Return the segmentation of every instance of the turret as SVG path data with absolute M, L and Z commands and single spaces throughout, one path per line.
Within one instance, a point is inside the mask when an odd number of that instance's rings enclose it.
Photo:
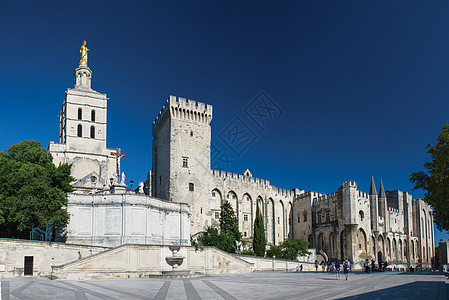
M 385 191 L 382 180 L 381 180 L 378 203 L 379 203 L 379 216 L 383 218 L 384 220 L 385 232 L 389 231 L 389 225 L 387 215 L 387 199 Z
M 379 224 L 378 221 L 379 208 L 378 205 L 378 197 L 376 188 L 373 176 L 371 182 L 369 197 L 370 201 L 370 211 L 371 225 L 371 229 L 374 231 L 378 231 Z

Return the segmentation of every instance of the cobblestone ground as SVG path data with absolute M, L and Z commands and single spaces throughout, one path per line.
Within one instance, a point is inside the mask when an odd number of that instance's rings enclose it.
M 1 279 L 1 292 L 2 300 L 22 299 L 26 300 L 49 299 L 321 299 L 449 299 L 449 283 L 443 276 L 436 273 L 375 273 L 371 274 L 357 273 L 350 273 L 348 281 L 344 280 L 343 273 L 340 280 L 335 280 L 335 274 L 329 273 L 261 272 L 257 273 L 213 276 L 185 279 L 118 279 L 78 281 L 48 280 L 39 278 L 9 279 Z

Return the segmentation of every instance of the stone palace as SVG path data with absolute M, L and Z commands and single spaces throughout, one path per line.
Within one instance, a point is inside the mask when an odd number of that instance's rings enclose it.
M 213 105 L 170 95 L 152 125 L 153 142 L 152 155 L 152 168 L 145 183 L 141 183 L 135 191 L 127 191 L 124 175 L 120 169 L 120 158 L 124 156 L 119 149 L 109 149 L 106 145 L 107 115 L 107 96 L 91 89 L 92 71 L 87 65 L 87 47 L 86 57 L 75 71 L 75 87 L 67 90 L 60 114 L 59 143 L 50 142 L 49 149 L 56 165 L 62 162 L 73 163 L 72 173 L 76 180 L 74 184 L 75 192 L 70 194 L 68 209 L 71 215 L 70 223 L 61 237 L 71 242 L 102 246 L 115 246 L 128 243 L 157 244 L 189 244 L 191 238 L 203 232 L 209 226 L 219 226 L 220 206 L 225 200 L 230 202 L 238 218 L 240 230 L 246 243 L 251 244 L 256 207 L 260 207 L 264 220 L 268 244 L 277 245 L 288 237 L 298 237 L 309 241 L 311 246 L 330 258 L 346 258 L 358 263 L 368 258 L 396 263 L 430 263 L 435 254 L 432 209 L 420 199 L 415 199 L 405 191 L 386 191 L 381 181 L 378 194 L 373 178 L 369 193 L 361 192 L 354 181 L 345 181 L 335 193 L 325 194 L 297 189 L 285 189 L 273 186 L 268 180 L 255 178 L 248 169 L 241 174 L 211 169 L 211 122 L 213 118 Z

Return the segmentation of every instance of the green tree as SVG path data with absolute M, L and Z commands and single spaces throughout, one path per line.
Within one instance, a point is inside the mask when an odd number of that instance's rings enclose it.
M 220 232 L 229 235 L 234 241 L 234 253 L 237 248 L 237 243 L 241 241 L 242 235 L 240 231 L 239 232 L 238 220 L 234 213 L 233 209 L 231 205 L 227 200 L 221 205 L 220 222 Z
M 223 232 L 219 232 L 217 228 L 211 227 L 206 228 L 206 232 L 201 235 L 198 239 L 204 246 L 213 246 L 227 252 L 234 253 L 235 251 L 235 247 L 233 238 L 229 235 Z
M 296 238 L 286 238 L 280 245 L 280 246 L 284 252 L 284 258 L 286 259 L 295 260 L 298 255 L 302 256 L 311 253 L 308 251 L 308 247 L 309 243 L 306 241 L 302 239 Z
M 33 141 L 24 141 L 9 147 L 7 151 L 0 152 L 0 237 L 29 238 L 29 233 L 33 224 L 42 228 L 46 227 L 49 221 L 55 227 L 64 226 L 68 223 L 69 217 L 67 210 L 67 192 L 73 191 L 70 184 L 74 179 L 70 175 L 71 165 L 63 164 L 56 168 L 52 162 L 52 157 L 46 149 L 42 149 L 40 143 Z
M 425 191 L 425 196 L 423 200 L 433 208 L 434 212 L 434 217 L 435 223 L 439 230 L 444 230 L 449 231 L 449 125 L 445 123 L 439 135 L 435 146 L 428 145 L 426 148 L 431 157 L 431 161 L 425 162 L 424 167 L 427 171 L 416 172 L 411 174 L 410 181 L 415 184 L 414 190 L 421 189 Z
M 266 257 L 270 258 L 274 256 L 277 258 L 284 258 L 285 254 L 284 250 L 279 246 L 271 245 L 269 250 L 266 253 Z
M 259 256 L 265 256 L 265 252 L 267 241 L 266 241 L 264 225 L 263 218 L 258 205 L 257 206 L 256 211 L 256 215 L 254 223 L 254 232 L 253 245 L 253 249 L 256 255 Z

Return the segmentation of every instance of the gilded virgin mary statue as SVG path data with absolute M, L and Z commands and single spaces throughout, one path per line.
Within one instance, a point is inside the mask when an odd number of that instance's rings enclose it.
M 87 66 L 87 55 L 89 50 L 91 50 L 86 47 L 86 41 L 83 41 L 83 43 L 80 49 L 81 58 L 80 59 L 79 66 Z

